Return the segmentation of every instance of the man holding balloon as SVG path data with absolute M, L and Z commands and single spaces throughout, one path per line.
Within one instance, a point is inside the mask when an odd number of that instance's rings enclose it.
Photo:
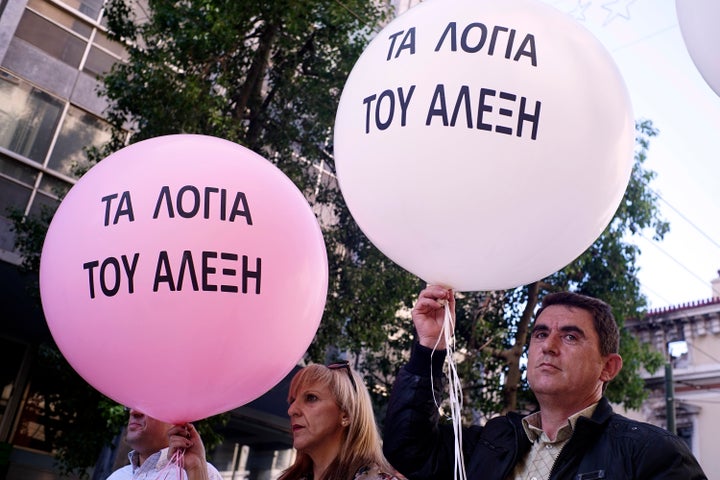
M 528 381 L 538 401 L 539 410 L 527 416 L 511 413 L 491 419 L 483 426 L 473 426 L 462 429 L 461 443 L 469 479 L 599 479 L 603 478 L 648 480 L 661 478 L 706 479 L 701 467 L 681 439 L 665 430 L 649 424 L 635 421 L 614 413 L 604 393 L 607 383 L 617 375 L 622 367 L 622 358 L 618 355 L 619 331 L 609 306 L 601 300 L 569 292 L 548 294 L 536 316 L 529 343 L 527 374 Z M 453 316 L 455 304 L 452 290 L 432 284 L 421 292 L 412 313 L 418 339 L 410 359 L 399 372 L 391 396 L 385 422 L 384 452 L 393 465 L 409 480 L 453 478 L 453 432 L 448 425 L 440 425 L 436 398 L 440 398 L 444 382 L 442 375 L 446 344 L 441 335 L 447 307 Z
M 192 424 L 176 425 L 169 424 L 148 416 L 136 409 L 130 409 L 128 423 L 126 429 L 125 441 L 132 449 L 128 455 L 130 463 L 112 473 L 107 480 L 131 480 L 140 479 L 144 480 L 177 479 L 189 478 L 193 479 L 222 480 L 222 476 L 213 465 L 207 463 L 203 444 L 199 435 Z

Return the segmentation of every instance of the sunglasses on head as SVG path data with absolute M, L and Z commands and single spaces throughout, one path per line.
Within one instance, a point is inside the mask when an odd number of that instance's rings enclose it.
M 349 364 L 350 363 L 346 360 L 338 362 L 327 365 L 327 369 L 328 368 L 332 370 L 345 369 L 351 382 L 354 391 L 357 393 L 357 386 L 353 375 L 350 368 Z

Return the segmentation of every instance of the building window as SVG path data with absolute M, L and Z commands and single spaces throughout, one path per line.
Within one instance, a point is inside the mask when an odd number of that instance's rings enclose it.
M 687 424 L 685 425 L 678 425 L 676 429 L 677 436 L 681 438 L 685 443 L 690 450 L 692 450 L 692 442 L 693 428 L 691 424 Z
M 92 46 L 88 54 L 83 70 L 85 72 L 96 77 L 101 77 L 108 73 L 112 67 L 117 61 L 117 59 L 95 46 Z
M 684 339 L 679 339 L 668 342 L 667 347 L 667 351 L 673 368 L 686 368 L 690 365 L 688 345 Z
M 0 70 L 0 250 L 14 252 L 14 235 L 9 217 L 10 208 L 33 215 L 40 214 L 44 208 L 55 210 L 64 195 L 72 185 L 72 179 L 77 177 L 75 167 L 87 165 L 86 147 L 101 146 L 111 139 L 111 128 L 107 122 L 40 89 L 6 71 Z
M 70 188 L 70 185 L 63 181 L 55 178 L 47 174 L 44 174 L 37 192 L 29 212 L 32 216 L 41 214 L 43 209 L 48 209 L 53 212 L 58 208 L 61 199 L 65 195 Z
M 0 178 L 5 178 L 25 186 L 29 189 L 32 189 L 37 177 L 38 171 L 32 167 L 7 156 L 0 154 Z M 0 189 L 0 195 L 2 195 L 3 189 Z
M 104 2 L 104 0 L 59 0 L 64 4 L 73 9 L 85 15 L 94 20 L 97 20 L 101 13 Z
M 101 77 L 108 73 L 113 65 L 119 61 L 127 61 L 129 57 L 126 50 L 123 45 L 110 39 L 102 32 L 96 31 L 93 42 L 83 67 L 83 71 L 93 76 Z
M 31 378 L 25 388 L 20 413 L 14 430 L 11 437 L 11 442 L 16 446 L 48 453 L 52 453 L 56 439 L 62 434 L 62 426 L 67 424 L 63 417 L 66 413 L 58 401 L 67 396 L 67 384 L 69 377 L 59 374 L 63 369 L 57 365 L 58 359 L 53 356 L 45 356 L 41 353 L 33 363 Z
M 15 36 L 22 39 L 53 57 L 71 66 L 94 76 L 102 76 L 108 72 L 115 62 L 128 58 L 125 49 L 120 43 L 112 41 L 97 27 L 102 5 L 101 0 L 79 2 L 75 1 L 65 2 L 68 6 L 92 19 L 92 23 L 68 11 L 63 10 L 45 0 L 29 0 L 27 7 L 18 25 Z M 92 41 L 88 52 L 88 44 Z
M 98 118 L 74 106 L 70 106 L 66 115 L 59 135 L 48 162 L 48 167 L 69 177 L 75 177 L 75 166 L 87 164 L 87 157 L 84 149 L 89 146 L 99 146 L 109 141 L 111 137 L 110 125 Z
M 11 397 L 17 391 L 17 387 L 16 383 L 23 359 L 25 355 L 26 346 L 17 342 L 11 341 L 7 339 L 0 338 L 0 426 L 4 423 L 7 410 Z M 3 438 L 2 441 L 7 440 Z
M 8 215 L 8 207 L 15 207 L 23 210 L 30 198 L 32 189 L 17 182 L 1 177 L 0 178 L 0 206 L 2 209 L 2 216 Z
M 45 92 L 35 88 L 6 72 L 0 71 L 0 146 L 42 164 L 48 152 L 63 109 L 63 102 Z
M 15 236 L 9 216 L 12 210 L 18 210 L 24 214 L 32 194 L 33 185 L 38 174 L 36 170 L 13 159 L 0 154 L 0 250 L 11 252 L 15 250 Z
M 92 31 L 92 26 L 86 21 L 82 21 L 74 15 L 57 7 L 50 0 L 28 0 L 27 7 L 41 16 L 50 20 L 77 34 L 83 38 L 88 39 Z
M 92 32 L 92 27 L 78 20 L 69 14 L 58 9 L 50 4 L 36 0 L 31 0 L 18 25 L 15 36 L 26 41 L 57 59 L 77 69 L 81 63 L 87 44 L 87 40 Z
M 50 453 L 52 449 L 53 430 L 49 427 L 54 417 L 51 413 L 52 409 L 51 405 L 48 405 L 43 395 L 35 390 L 30 390 L 25 402 L 17 429 L 13 438 L 12 443 L 17 446 Z

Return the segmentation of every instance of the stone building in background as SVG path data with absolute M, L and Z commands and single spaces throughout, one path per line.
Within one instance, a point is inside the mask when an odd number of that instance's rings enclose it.
M 720 479 L 720 458 L 718 452 L 716 435 L 720 426 L 720 272 L 719 277 L 712 281 L 712 290 L 710 298 L 650 311 L 643 319 L 626 321 L 626 328 L 644 343 L 652 345 L 655 350 L 664 354 L 670 368 L 643 374 L 650 395 L 639 411 L 626 412 L 629 416 L 666 428 L 674 424 L 676 433 L 686 441 L 710 478 Z

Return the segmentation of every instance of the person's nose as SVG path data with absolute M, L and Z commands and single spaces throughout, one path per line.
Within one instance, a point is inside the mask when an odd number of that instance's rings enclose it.
M 299 415 L 299 411 L 295 401 L 294 401 L 289 405 L 288 410 L 288 416 L 291 417 Z
M 134 418 L 138 418 L 144 416 L 144 413 L 140 411 L 133 408 L 132 407 L 129 411 L 129 413 L 130 417 Z
M 554 355 L 557 354 L 560 340 L 559 336 L 554 334 L 549 334 L 543 342 L 541 347 L 543 354 L 550 354 Z

